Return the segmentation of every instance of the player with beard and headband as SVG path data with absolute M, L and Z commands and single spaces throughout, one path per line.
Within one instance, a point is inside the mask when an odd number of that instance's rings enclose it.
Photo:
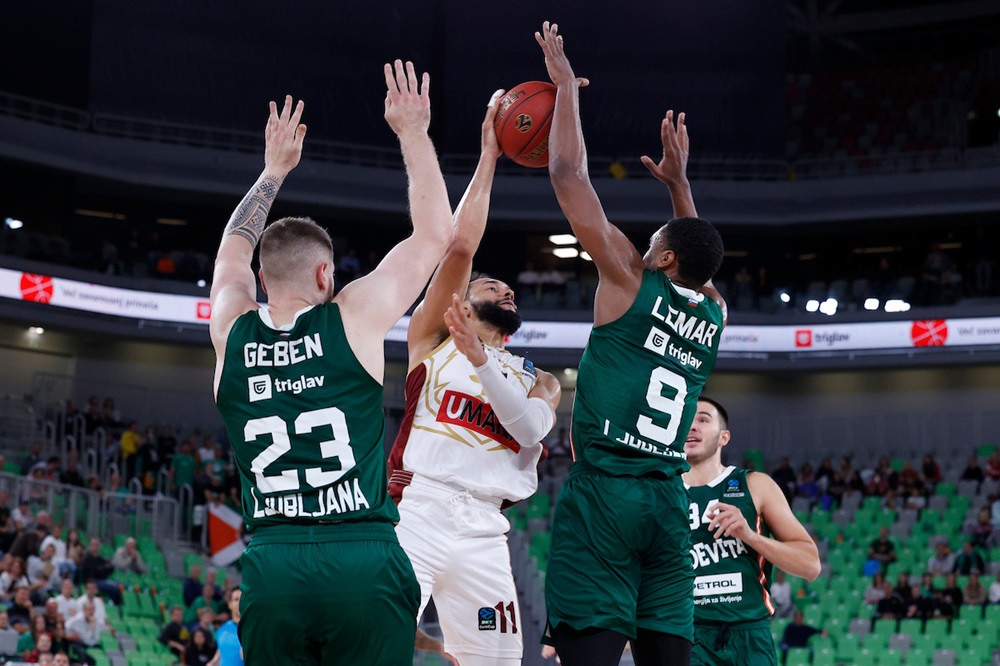
M 770 617 L 775 609 L 769 593 L 772 564 L 789 574 L 813 580 L 819 575 L 821 566 L 817 548 L 811 537 L 792 512 L 779 486 L 767 474 L 724 465 L 721 460 L 723 450 L 731 438 L 726 410 L 715 400 L 700 396 L 695 417 L 687 436 L 685 450 L 691 469 L 682 476 L 690 498 L 689 520 L 694 570 L 694 617 L 695 639 L 691 664 L 707 666 L 776 666 L 777 658 L 770 627 Z
M 500 153 L 492 125 L 501 91 L 492 97 L 482 126 L 481 155 L 477 169 L 455 213 L 456 237 L 434 274 L 424 298 L 411 317 L 408 332 L 409 371 L 406 383 L 406 412 L 390 456 L 390 491 L 400 511 L 397 535 L 414 568 L 421 590 L 420 615 L 433 595 L 444 637 L 444 649 L 464 666 L 522 663 L 522 633 L 506 535 L 511 526 L 500 511 L 505 502 L 515 502 L 531 496 L 537 488 L 537 465 L 544 451 L 540 442 L 553 426 L 561 389 L 556 378 L 503 348 L 505 340 L 521 326 L 511 287 L 499 280 L 471 272 L 472 262 L 485 230 L 496 163 Z

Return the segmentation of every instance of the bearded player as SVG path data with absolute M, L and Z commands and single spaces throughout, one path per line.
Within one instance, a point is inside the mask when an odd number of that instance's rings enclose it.
M 694 621 L 695 639 L 691 663 L 703 666 L 777 666 L 777 657 L 771 634 L 770 617 L 775 609 L 769 593 L 772 564 L 790 574 L 813 580 L 819 575 L 821 565 L 816 545 L 792 512 L 779 486 L 767 474 L 723 465 L 722 454 L 731 437 L 726 410 L 716 401 L 702 396 L 685 444 L 685 450 L 691 469 L 682 476 L 690 498 L 689 525 L 692 531 L 692 557 L 694 568 Z
M 471 273 L 473 259 L 484 232 L 499 149 L 493 127 L 500 91 L 491 100 L 482 128 L 482 147 L 479 165 L 455 213 L 456 237 L 434 274 L 424 299 L 411 316 L 408 332 L 409 372 L 406 382 L 406 416 L 389 458 L 391 492 L 401 513 L 396 533 L 414 568 L 421 590 L 420 615 L 433 595 L 444 637 L 444 649 L 464 666 L 521 664 L 523 634 L 506 535 L 510 525 L 500 510 L 505 503 L 527 499 L 537 489 L 537 465 L 544 451 L 540 442 L 553 426 L 561 389 L 556 378 L 503 348 L 505 341 L 522 323 L 510 287 L 501 281 Z

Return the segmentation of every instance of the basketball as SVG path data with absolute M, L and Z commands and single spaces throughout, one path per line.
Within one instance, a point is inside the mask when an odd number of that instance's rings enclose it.
M 556 86 L 548 82 L 532 81 L 513 87 L 501 98 L 495 121 L 495 130 L 498 142 L 503 153 L 517 164 L 534 168 L 540 168 L 548 166 L 548 141 L 556 95 Z

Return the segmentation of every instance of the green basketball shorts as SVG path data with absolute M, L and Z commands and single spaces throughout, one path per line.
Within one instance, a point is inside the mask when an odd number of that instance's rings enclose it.
M 758 621 L 727 625 L 719 624 L 695 624 L 695 643 L 692 650 L 692 666 L 777 666 L 777 658 L 769 620 Z

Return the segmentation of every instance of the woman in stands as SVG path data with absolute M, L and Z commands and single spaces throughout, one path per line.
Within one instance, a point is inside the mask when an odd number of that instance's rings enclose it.
M 205 630 L 197 627 L 192 633 L 189 644 L 185 652 L 185 663 L 189 666 L 194 665 L 199 666 L 203 666 L 211 661 L 215 653 L 216 649 L 215 645 L 211 642 Z

